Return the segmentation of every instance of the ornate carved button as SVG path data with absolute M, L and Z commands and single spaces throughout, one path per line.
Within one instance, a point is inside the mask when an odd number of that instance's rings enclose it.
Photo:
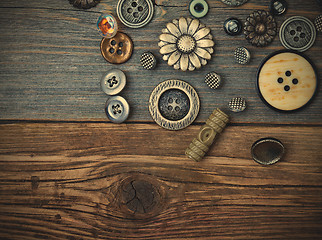
M 312 22 L 308 19 L 302 16 L 294 16 L 289 18 L 284 21 L 280 28 L 279 34 L 280 40 L 282 44 L 285 48 L 300 51 L 300 52 L 305 51 L 311 47 L 314 43 L 316 38 L 316 31 L 314 26 Z
M 259 47 L 263 47 L 267 45 L 272 42 L 274 38 L 277 33 L 277 25 L 272 15 L 271 15 L 267 12 L 263 10 L 258 10 L 260 11 L 255 11 L 248 16 L 245 23 L 244 29 L 244 33 L 247 40 L 253 45 Z
M 269 165 L 273 164 L 277 162 L 283 157 L 285 149 L 283 144 L 282 143 L 282 142 L 277 139 L 273 138 L 263 138 L 258 140 L 252 145 L 251 149 L 251 153 L 254 160 L 259 163 L 265 165 Z
M 156 59 L 154 55 L 150 52 L 145 52 L 141 55 L 140 62 L 144 69 L 151 70 L 155 68 L 156 66 Z
M 234 55 L 236 62 L 243 65 L 249 63 L 250 59 L 250 53 L 248 49 L 244 47 L 237 47 L 234 52 Z
M 107 116 L 109 120 L 115 123 L 121 123 L 125 121 L 128 117 L 129 113 L 129 105 L 127 102 L 123 97 L 119 96 L 111 96 L 107 101 L 105 107 L 105 111 Z
M 258 71 L 257 76 L 257 86 L 259 95 L 266 104 L 274 109 L 282 111 L 292 111 L 304 107 L 312 99 L 316 92 L 317 86 L 317 74 L 313 64 L 309 58 L 297 52 L 289 50 L 285 50 L 281 51 L 278 51 L 265 58 Z
M 229 6 L 236 7 L 242 5 L 248 1 L 249 0 L 221 0 L 222 2 Z
M 185 82 L 180 80 L 166 80 L 158 85 L 152 92 L 150 96 L 149 103 L 149 110 L 152 117 L 155 122 L 162 127 L 166 129 L 173 130 L 179 130 L 184 128 L 190 125 L 194 121 L 197 116 L 199 112 L 199 104 L 200 106 L 199 98 L 196 91 L 192 86 Z
M 220 75 L 216 74 L 218 73 L 212 72 L 210 72 L 206 74 L 205 78 L 205 82 L 209 87 L 213 89 L 217 89 L 221 84 L 221 79 Z
M 211 59 L 211 55 L 213 52 L 214 41 L 209 28 L 204 25 L 197 19 L 185 18 L 181 17 L 179 20 L 175 19 L 171 22 L 167 24 L 165 29 L 162 30 L 162 33 L 159 38 L 160 40 L 159 42 L 160 52 L 163 56 L 163 60 L 167 61 L 169 66 L 173 66 L 175 70 L 176 69 L 180 69 L 183 71 L 187 70 L 192 71 L 199 68 L 203 65 L 207 65 L 207 61 Z
M 150 22 L 153 16 L 154 10 L 153 2 L 150 0 L 119 0 L 117 6 L 117 14 L 121 22 L 126 26 L 132 28 L 140 28 L 144 26 Z
M 101 87 L 104 92 L 108 95 L 115 95 L 121 92 L 125 86 L 126 84 L 126 75 L 121 70 L 117 69 L 112 69 L 105 74 L 104 75 L 101 80 Z
M 73 5 L 75 7 L 83 9 L 88 9 L 92 7 L 94 7 L 101 1 L 99 0 L 69 0 L 69 3 Z
M 204 0 L 192 0 L 189 5 L 189 11 L 192 16 L 196 18 L 201 18 L 205 16 L 208 12 L 209 7 L 208 6 L 207 2 Z
M 230 35 L 234 36 L 240 34 L 242 30 L 242 23 L 236 18 L 229 18 L 225 20 L 224 25 L 224 29 L 227 34 Z
M 235 112 L 241 112 L 245 110 L 246 108 L 246 100 L 243 98 L 239 97 L 235 97 L 230 100 L 228 104 L 230 111 Z
M 322 15 L 320 15 L 316 17 L 314 23 L 317 31 L 322 32 Z
M 287 2 L 284 0 L 272 0 L 270 4 L 270 13 L 273 15 L 281 15 L 285 13 L 287 9 Z
M 118 32 L 114 37 L 107 39 L 109 38 L 103 38 L 100 45 L 101 53 L 105 60 L 111 63 L 116 64 L 120 64 L 126 62 L 131 57 L 133 49 L 133 43 L 130 37 L 124 33 Z
M 103 37 L 110 38 L 115 36 L 118 30 L 118 26 L 115 17 L 110 14 L 102 14 L 98 19 L 97 23 L 97 27 L 100 33 Z

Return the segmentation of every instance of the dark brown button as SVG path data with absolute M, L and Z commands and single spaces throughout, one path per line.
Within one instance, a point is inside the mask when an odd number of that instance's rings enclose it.
M 131 57 L 133 50 L 133 43 L 130 37 L 123 33 L 119 32 L 112 38 L 103 38 L 101 42 L 100 47 L 102 55 L 106 61 L 107 61 L 114 64 L 120 64 L 126 62 Z

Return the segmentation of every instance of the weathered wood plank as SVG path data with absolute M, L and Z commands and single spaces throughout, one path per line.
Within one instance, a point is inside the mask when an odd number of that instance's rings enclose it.
M 268 9 L 268 1 L 252 1 L 238 8 L 229 8 L 219 1 L 209 0 L 210 12 L 202 21 L 211 28 L 216 42 L 215 53 L 210 63 L 199 71 L 183 73 L 168 67 L 158 52 L 158 37 L 165 24 L 172 19 L 181 16 L 189 16 L 187 9 L 187 2 L 177 1 L 156 1 L 155 14 L 152 22 L 142 29 L 131 29 L 121 26 L 121 30 L 130 35 L 134 41 L 135 47 L 133 56 L 127 63 L 117 66 L 109 64 L 101 57 L 99 49 L 100 38 L 94 25 L 100 12 L 114 12 L 117 1 L 105 0 L 94 9 L 83 11 L 75 9 L 67 1 L 31 1 L 5 0 L 0 2 L 0 22 L 1 26 L 0 45 L 0 119 L 91 119 L 102 120 L 106 119 L 103 108 L 107 97 L 100 89 L 99 80 L 104 71 L 116 67 L 125 71 L 128 77 L 128 84 L 122 95 L 130 102 L 132 113 L 128 121 L 151 121 L 147 108 L 148 98 L 154 87 L 163 80 L 177 78 L 187 81 L 195 87 L 201 99 L 201 110 L 197 121 L 204 121 L 216 106 L 225 108 L 230 98 L 237 96 L 246 97 L 249 107 L 245 113 L 233 115 L 233 122 L 275 122 L 316 123 L 320 122 L 322 115 L 320 107 L 322 103 L 321 94 L 303 111 L 292 114 L 277 113 L 265 106 L 258 97 L 254 86 L 256 69 L 263 58 L 268 54 L 282 47 L 277 36 L 271 46 L 264 48 L 256 48 L 249 45 L 242 35 L 235 37 L 228 36 L 223 32 L 222 24 L 226 18 L 234 16 L 244 20 L 255 9 Z M 303 15 L 313 20 L 320 12 L 316 0 L 304 1 L 297 0 L 289 2 L 289 9 L 286 15 L 276 18 L 279 27 L 288 16 Z M 139 64 L 139 55 L 146 50 L 154 51 L 160 63 L 155 71 L 144 71 Z M 203 81 L 204 74 L 212 70 L 217 71 L 224 79 L 224 87 L 217 91 L 210 90 Z M 240 45 L 248 47 L 253 57 L 250 65 L 242 66 L 234 63 L 233 54 L 234 48 Z M 321 34 L 318 34 L 315 45 L 305 53 L 315 62 L 319 70 L 322 66 Z

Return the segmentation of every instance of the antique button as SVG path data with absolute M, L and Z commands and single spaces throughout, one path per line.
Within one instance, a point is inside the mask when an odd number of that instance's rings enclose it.
M 245 23 L 244 30 L 245 38 L 253 45 L 258 47 L 262 47 L 266 46 L 273 41 L 274 38 L 277 33 L 277 25 L 272 15 L 270 15 L 267 11 L 261 10 L 257 10 L 259 11 L 255 11 L 248 16 Z
M 284 0 L 272 0 L 270 4 L 270 13 L 273 15 L 281 15 L 285 13 L 287 9 L 287 2 Z
M 108 95 L 115 95 L 121 92 L 125 86 L 126 84 L 126 76 L 121 70 L 117 69 L 113 69 L 104 74 L 104 75 L 101 80 L 101 87 L 104 92 Z
M 98 19 L 97 23 L 97 27 L 100 33 L 103 37 L 110 38 L 115 36 L 118 30 L 118 26 L 115 17 L 110 14 L 102 14 Z
M 257 86 L 259 95 L 263 101 L 266 104 L 274 109 L 284 111 L 292 111 L 303 107 L 312 99 L 316 92 L 317 86 L 317 74 L 314 66 L 310 59 L 303 55 L 297 52 L 289 50 L 284 50 L 282 51 L 278 51 L 270 55 L 264 60 L 259 69 L 257 75 Z
M 300 51 L 300 52 L 305 51 L 311 47 L 314 43 L 316 38 L 316 31 L 314 26 L 312 22 L 308 19 L 302 16 L 293 16 L 284 21 L 280 28 L 279 34 L 280 40 L 282 44 L 285 48 Z
M 242 23 L 236 18 L 229 18 L 225 20 L 224 25 L 224 29 L 227 34 L 232 36 L 240 34 L 242 30 Z
M 244 98 L 239 97 L 235 97 L 230 100 L 228 104 L 229 108 L 232 112 L 241 112 L 245 110 L 246 108 L 246 102 Z
M 154 7 L 152 1 L 150 0 L 119 0 L 117 6 L 117 14 L 121 22 L 126 26 L 132 28 L 140 28 L 144 26 L 150 22 L 153 16 L 154 11 Z
M 83 9 L 88 9 L 97 5 L 100 1 L 101 0 L 69 0 L 69 3 L 73 5 L 75 7 Z
M 208 12 L 209 7 L 208 6 L 207 2 L 204 0 L 192 0 L 189 5 L 189 11 L 192 16 L 196 18 L 201 18 L 205 16 Z
M 257 162 L 264 165 L 270 165 L 275 163 L 281 159 L 283 157 L 285 150 L 284 146 L 281 141 L 278 140 L 274 138 L 263 138 L 258 140 L 252 145 L 251 150 L 252 158 Z
M 115 123 L 121 123 L 125 121 L 128 117 L 129 113 L 129 105 L 127 102 L 123 97 L 119 96 L 111 96 L 107 101 L 105 107 L 105 111 L 107 116 L 109 120 Z
M 156 59 L 154 55 L 150 52 L 145 52 L 141 55 L 140 62 L 143 67 L 144 68 L 148 70 L 151 70 L 155 68 L 156 66 Z
M 227 5 L 234 7 L 240 6 L 241 5 L 247 2 L 249 0 L 220 0 Z
M 250 59 L 250 53 L 247 48 L 243 47 L 237 47 L 234 52 L 234 55 L 236 62 L 243 65 L 249 63 Z
M 216 74 L 218 73 L 212 72 L 210 72 L 206 74 L 205 78 L 205 82 L 209 87 L 213 89 L 217 89 L 221 84 L 221 79 L 220 75 Z
M 100 45 L 101 53 L 105 60 L 111 63 L 116 64 L 120 64 L 126 62 L 131 57 L 133 49 L 133 43 L 129 36 L 123 33 L 119 32 L 113 37 L 108 39 L 109 38 L 103 38 Z
M 322 15 L 320 15 L 316 17 L 314 23 L 317 31 L 322 32 Z
M 149 110 L 152 117 L 157 124 L 166 129 L 173 130 L 179 130 L 184 128 L 190 125 L 194 121 L 197 116 L 199 112 L 199 104 L 200 106 L 199 98 L 196 91 L 192 86 L 185 82 L 180 80 L 166 80 L 155 87 L 150 96 L 149 103 Z

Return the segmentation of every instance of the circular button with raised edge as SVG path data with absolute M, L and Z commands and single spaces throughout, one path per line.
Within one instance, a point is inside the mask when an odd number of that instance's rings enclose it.
M 224 25 L 224 29 L 227 34 L 230 35 L 234 36 L 240 34 L 242 30 L 242 23 L 237 18 L 233 18 L 233 17 L 225 20 Z
M 229 109 L 233 112 L 241 112 L 245 110 L 246 108 L 246 100 L 244 98 L 238 97 L 234 97 L 236 98 L 232 98 L 229 102 L 228 105 Z
M 252 158 L 257 162 L 264 165 L 269 165 L 273 164 L 277 162 L 283 157 L 285 150 L 284 146 L 280 140 L 273 138 L 263 138 L 258 140 L 252 145 L 251 150 Z
M 244 47 L 237 47 L 234 52 L 234 56 L 237 63 L 244 65 L 248 63 L 249 63 L 250 59 L 250 53 L 248 49 Z
M 196 18 L 201 18 L 205 16 L 208 12 L 209 8 L 207 2 L 204 0 L 192 0 L 189 5 L 189 11 L 192 16 Z
M 105 74 L 103 76 L 101 80 L 101 87 L 104 92 L 108 95 L 115 95 L 121 92 L 125 86 L 126 84 L 126 75 L 121 70 L 117 69 L 111 69 Z
M 223 3 L 229 6 L 236 7 L 242 5 L 248 1 L 249 0 L 221 0 Z
M 287 9 L 287 2 L 284 0 L 272 0 L 270 4 L 270 13 L 273 15 L 281 15 L 285 13 Z
M 285 20 L 282 24 L 280 28 L 279 35 L 280 40 L 282 44 L 285 48 L 300 51 L 300 52 L 305 51 L 311 47 L 314 43 L 316 38 L 316 32 L 315 28 L 313 24 L 310 20 L 305 17 L 301 16 L 294 16 Z
M 121 22 L 126 26 L 132 28 L 140 28 L 144 26 L 150 22 L 153 16 L 154 10 L 153 2 L 150 0 L 119 0 L 117 6 L 117 14 Z
M 118 32 L 114 37 L 110 38 L 103 38 L 101 42 L 100 47 L 101 53 L 105 60 L 111 63 L 116 64 L 120 64 L 126 62 L 131 57 L 133 50 L 133 43 L 130 37 L 124 33 Z
M 107 101 L 105 107 L 105 111 L 107 116 L 109 120 L 115 123 L 121 123 L 125 121 L 128 118 L 130 109 L 129 106 L 128 102 L 122 97 L 120 96 L 111 96 Z
M 98 18 L 97 23 L 97 27 L 101 36 L 108 38 L 114 37 L 116 34 L 118 30 L 118 25 L 116 20 L 114 16 L 110 14 L 103 14 Z
M 155 68 L 156 66 L 156 59 L 154 55 L 150 52 L 145 52 L 141 55 L 140 60 L 140 62 L 144 69 L 151 70 Z
M 320 15 L 316 17 L 314 21 L 315 26 L 317 31 L 322 32 L 322 15 Z
M 311 60 L 304 55 L 292 50 L 281 50 L 273 53 L 265 58 L 258 70 L 257 75 L 257 88 L 260 98 L 270 107 L 276 110 L 283 111 L 293 111 L 301 108 L 308 104 L 315 94 L 316 92 L 318 83 L 316 70 Z
M 212 72 L 210 72 L 206 74 L 205 78 L 205 82 L 209 87 L 213 89 L 217 89 L 221 84 L 221 79 L 220 75 L 216 74 L 218 73 Z

